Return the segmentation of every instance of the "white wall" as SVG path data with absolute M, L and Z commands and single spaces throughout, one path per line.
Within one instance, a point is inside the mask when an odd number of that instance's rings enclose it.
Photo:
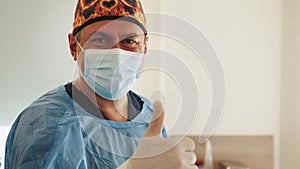
M 300 61 L 300 30 L 300 20 L 299 22 L 300 14 L 300 1 L 296 0 L 284 0 L 283 3 L 284 14 L 283 17 L 284 21 L 283 30 L 283 53 L 282 62 L 283 66 L 282 81 L 282 95 L 283 101 L 282 101 L 281 126 L 281 164 L 280 168 L 284 169 L 299 168 L 300 164 L 299 158 L 300 156 L 300 150 L 299 146 L 300 138 L 300 128 L 299 124 L 300 118 L 300 107 L 299 103 L 300 97 L 300 80 L 299 76 L 300 68 L 299 69 Z
M 47 1 L 41 2 L 34 0 L 26 1 L 4 1 L 0 7 L 0 20 L 2 21 L 0 29 L 0 36 L 2 40 L 0 42 L 1 53 L 0 72 L 1 81 L 0 94 L 0 100 L 1 104 L 0 109 L 0 124 L 11 124 L 21 110 L 38 97 L 50 89 L 72 80 L 74 75 L 74 63 L 69 54 L 67 42 L 67 35 L 71 30 L 75 1 Z
M 10 128 L 10 126 L 4 126 L 0 125 L 0 169 L 4 169 L 4 162 L 5 148 L 6 136 L 7 138 Z
M 208 1 L 202 0 L 192 0 L 183 3 L 178 0 L 164 0 L 162 3 L 162 12 L 180 17 L 194 25 L 200 30 L 207 35 L 217 50 L 224 68 L 226 81 L 227 95 L 226 106 L 223 119 L 216 133 L 225 135 L 238 134 L 242 135 L 251 134 L 268 134 L 272 135 L 277 133 L 279 120 L 278 118 L 280 111 L 280 75 L 281 67 L 280 63 L 281 59 L 281 0 L 231 0 L 227 1 L 215 0 Z M 161 48 L 171 51 L 186 64 L 190 67 L 198 79 L 201 101 L 199 122 L 191 132 L 195 134 L 199 133 L 205 113 L 209 108 L 208 99 L 211 99 L 211 91 L 206 72 L 203 71 L 203 66 L 195 64 L 192 54 L 183 51 L 179 44 L 175 44 L 172 40 L 164 40 Z M 176 101 L 170 96 L 170 102 Z M 170 111 L 175 111 L 171 105 Z M 171 82 L 166 81 L 167 87 Z

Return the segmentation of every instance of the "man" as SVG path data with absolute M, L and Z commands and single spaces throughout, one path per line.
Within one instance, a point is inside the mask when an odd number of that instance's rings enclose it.
M 162 138 L 167 136 L 163 126 L 163 107 L 158 101 L 152 105 L 148 100 L 130 90 L 137 79 L 143 63 L 144 56 L 147 52 L 147 44 L 148 40 L 147 27 L 141 3 L 137 0 L 79 0 L 75 13 L 75 18 L 73 26 L 73 31 L 69 36 L 69 44 L 72 57 L 78 63 L 79 75 L 74 81 L 50 91 L 35 101 L 21 113 L 13 125 L 7 140 L 5 162 L 5 169 L 19 168 L 23 169 L 46 168 L 70 168 L 74 169 L 97 168 L 105 169 L 118 168 L 122 169 L 161 168 L 197 168 L 194 164 L 196 158 L 193 152 L 194 144 L 190 139 L 181 140 Z

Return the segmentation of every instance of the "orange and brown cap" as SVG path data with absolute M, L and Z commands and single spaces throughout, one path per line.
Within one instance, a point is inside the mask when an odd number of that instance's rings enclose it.
M 146 35 L 147 31 L 147 26 L 144 12 L 142 6 L 141 2 L 138 0 L 78 0 L 77 6 L 75 12 L 75 17 L 73 25 L 73 31 L 72 31 L 74 35 L 82 29 L 88 25 L 98 21 L 120 19 L 135 23 L 142 28 Z

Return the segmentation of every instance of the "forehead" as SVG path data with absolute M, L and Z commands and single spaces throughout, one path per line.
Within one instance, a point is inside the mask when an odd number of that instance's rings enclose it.
M 140 27 L 134 23 L 128 21 L 122 20 L 102 20 L 104 21 L 99 21 L 91 24 L 87 26 L 83 29 L 81 31 L 81 37 L 86 38 L 90 37 L 94 34 L 99 32 L 105 34 L 112 36 L 120 36 L 129 35 L 127 36 L 134 35 L 139 35 L 144 34 L 144 33 Z

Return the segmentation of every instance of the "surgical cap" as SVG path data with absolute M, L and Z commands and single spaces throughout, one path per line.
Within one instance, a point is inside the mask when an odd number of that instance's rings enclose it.
M 147 34 L 147 27 L 146 20 L 142 5 L 139 0 L 78 0 L 77 6 L 75 12 L 75 16 L 73 26 L 73 31 L 72 31 L 74 35 L 88 25 L 98 21 L 120 19 L 135 23 Z

